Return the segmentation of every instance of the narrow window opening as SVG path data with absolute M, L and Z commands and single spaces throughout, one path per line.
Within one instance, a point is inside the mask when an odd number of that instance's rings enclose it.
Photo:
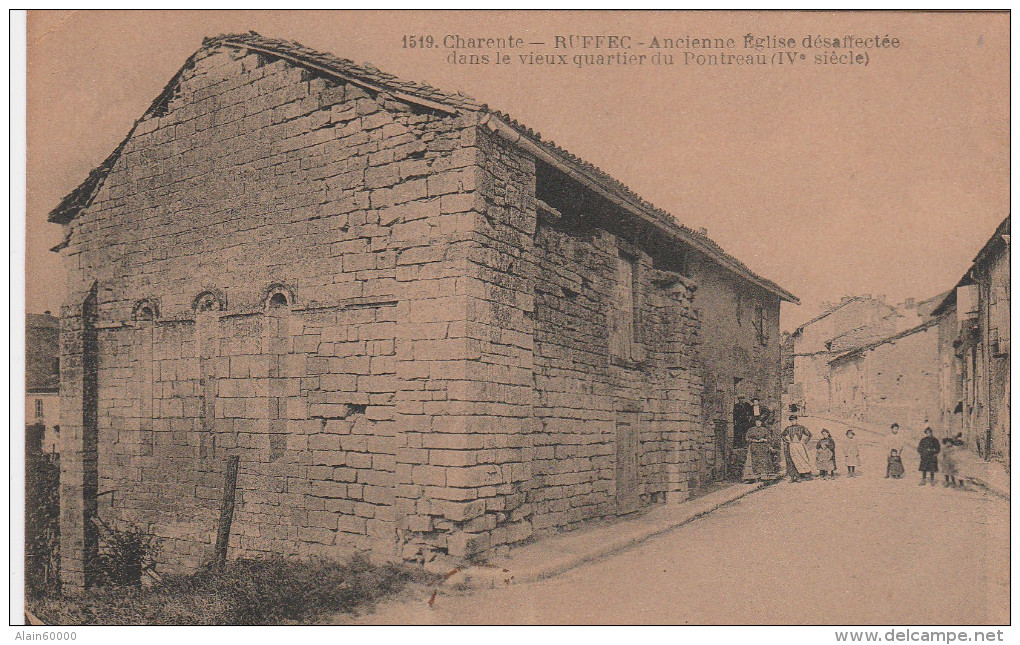
M 276 293 L 271 296 L 269 303 L 270 308 L 278 308 L 287 307 L 289 303 L 285 294 L 281 293 Z
M 634 359 L 635 355 L 636 326 L 635 305 L 635 260 L 627 255 L 620 253 L 617 259 L 616 284 L 612 306 L 610 336 L 610 352 L 612 356 L 628 360 Z

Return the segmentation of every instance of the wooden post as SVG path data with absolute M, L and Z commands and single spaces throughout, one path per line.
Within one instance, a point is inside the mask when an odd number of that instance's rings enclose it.
M 227 461 L 227 470 L 225 475 L 221 505 L 221 512 L 219 520 L 214 556 L 216 566 L 222 565 L 226 560 L 231 526 L 235 503 L 235 495 L 239 461 L 239 457 L 235 455 L 230 455 Z

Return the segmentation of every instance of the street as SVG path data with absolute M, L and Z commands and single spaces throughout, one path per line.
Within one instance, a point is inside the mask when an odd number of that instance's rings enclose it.
M 861 434 L 862 465 L 857 478 L 847 479 L 839 446 L 846 429 L 836 422 L 804 419 L 816 441 L 825 426 L 836 440 L 840 477 L 834 481 L 783 482 L 736 501 L 686 525 L 617 554 L 538 583 L 488 590 L 467 591 L 441 590 L 429 607 L 430 590 L 418 590 L 354 619 L 338 617 L 337 621 L 373 624 L 618 624 L 1001 624 L 1009 622 L 1009 504 L 1005 500 L 978 489 L 958 490 L 935 486 L 920 487 L 914 437 L 903 462 L 907 472 L 901 480 L 885 479 L 885 460 L 872 435 Z

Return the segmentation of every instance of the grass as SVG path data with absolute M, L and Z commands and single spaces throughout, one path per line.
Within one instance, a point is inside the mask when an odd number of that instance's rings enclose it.
M 162 582 L 150 587 L 112 586 L 93 588 L 78 596 L 43 595 L 27 598 L 27 607 L 45 623 L 55 625 L 266 625 L 320 621 L 332 613 L 353 611 L 385 596 L 396 593 L 408 583 L 425 581 L 426 573 L 399 565 L 373 566 L 362 556 L 343 563 L 325 559 L 295 560 L 272 557 L 231 561 L 219 568 L 204 568 L 193 574 L 165 576 Z

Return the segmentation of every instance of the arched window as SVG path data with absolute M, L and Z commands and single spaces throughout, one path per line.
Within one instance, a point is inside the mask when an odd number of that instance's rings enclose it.
M 273 285 L 267 290 L 264 302 L 267 310 L 277 310 L 288 309 L 294 305 L 295 299 L 293 290 L 285 285 Z
M 282 293 L 275 293 L 270 297 L 269 306 L 274 308 L 279 307 L 287 307 L 289 304 L 286 294 Z
M 152 299 L 143 299 L 135 304 L 133 312 L 133 317 L 136 322 L 153 322 L 158 318 L 159 314 L 158 304 Z
M 197 313 L 216 311 L 223 311 L 225 308 L 225 297 L 219 292 L 212 290 L 206 290 L 199 294 L 193 301 L 193 310 Z

